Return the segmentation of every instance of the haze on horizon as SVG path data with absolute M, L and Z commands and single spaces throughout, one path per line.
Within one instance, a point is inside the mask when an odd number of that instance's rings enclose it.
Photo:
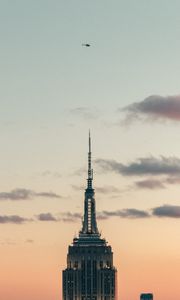
M 112 246 L 118 273 L 119 296 L 121 300 L 138 299 L 141 292 L 153 292 L 155 300 L 179 300 L 180 291 L 179 282 L 180 256 L 179 222 L 180 214 L 179 189 L 180 179 L 180 142 L 179 138 L 180 118 L 180 93 L 179 89 L 180 67 L 179 52 L 180 46 L 179 1 L 152 0 L 150 3 L 142 0 L 112 1 L 55 1 L 26 1 L 2 1 L 0 5 L 1 73 L 0 105 L 1 160 L 0 177 L 1 182 L 0 191 L 0 298 L 7 300 L 54 300 L 61 299 L 61 271 L 65 267 L 67 248 L 81 227 L 81 222 L 87 174 L 88 130 L 91 128 L 94 177 L 99 228 Z M 82 43 L 89 43 L 91 47 L 82 47 Z

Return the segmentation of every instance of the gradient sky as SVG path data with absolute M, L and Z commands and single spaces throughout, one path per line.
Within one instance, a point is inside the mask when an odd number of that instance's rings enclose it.
M 66 264 L 67 247 L 80 228 L 86 177 L 88 130 L 91 129 L 92 137 L 94 177 L 99 228 L 112 246 L 114 253 L 114 262 L 118 269 L 119 300 L 138 300 L 141 292 L 153 292 L 156 300 L 179 300 L 180 294 L 179 276 L 180 264 L 180 202 L 179 195 L 180 173 L 180 98 L 179 94 L 180 62 L 179 56 L 180 46 L 179 1 L 154 0 L 148 1 L 138 0 L 114 1 L 100 0 L 96 1 L 0 0 L 0 132 L 1 138 L 0 199 L 0 298 L 6 300 L 61 300 L 61 272 Z M 91 43 L 91 48 L 83 48 L 82 43 Z

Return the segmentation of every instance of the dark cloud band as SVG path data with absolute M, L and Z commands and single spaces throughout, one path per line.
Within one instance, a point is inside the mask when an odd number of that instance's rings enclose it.
M 37 217 L 39 221 L 57 221 L 57 219 L 50 213 L 42 213 L 37 216 Z
M 135 186 L 140 189 L 149 189 L 151 190 L 164 189 L 165 187 L 164 183 L 160 180 L 152 179 L 145 179 L 147 180 L 137 181 L 135 182 Z
M 39 192 L 39 193 L 32 190 L 26 189 L 18 188 L 8 192 L 0 192 L 0 200 L 9 200 L 14 201 L 23 200 L 27 200 L 31 199 L 35 197 L 55 198 L 61 198 L 61 196 L 56 194 L 52 192 Z
M 114 211 L 103 211 L 98 214 L 98 218 L 101 219 L 107 219 L 111 217 L 116 217 L 127 218 L 134 219 L 141 218 L 145 218 L 150 217 L 149 213 L 145 211 L 132 208 L 128 208 L 130 209 L 125 209 Z
M 164 205 L 156 207 L 146 211 L 144 210 L 140 210 L 133 208 L 128 208 L 119 210 L 111 211 L 106 211 L 98 212 L 96 217 L 100 220 L 106 220 L 115 217 L 131 219 L 144 219 L 152 217 L 165 218 L 176 218 L 174 219 L 180 218 L 180 206 L 174 205 Z M 82 215 L 79 213 L 73 213 L 67 212 L 61 213 L 59 217 L 55 216 L 51 213 L 47 212 L 49 213 L 42 213 L 36 216 L 36 217 L 39 221 L 46 222 L 52 221 L 53 222 L 61 221 L 62 222 L 74 222 L 78 221 L 82 219 Z M 17 215 L 12 215 L 8 216 L 6 215 L 2 215 L 4 216 L 0 216 L 0 224 L 9 224 L 7 223 L 16 224 L 23 224 L 27 222 L 31 222 L 35 220 L 31 219 L 30 219 L 22 217 Z
M 5 224 L 9 223 L 18 224 L 22 224 L 29 221 L 31 220 L 23 217 L 21 217 L 17 215 L 12 215 L 8 216 L 6 215 L 2 215 L 4 216 L 0 216 L 0 224 Z

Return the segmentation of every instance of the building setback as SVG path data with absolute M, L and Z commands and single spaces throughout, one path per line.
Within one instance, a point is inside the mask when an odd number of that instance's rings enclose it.
M 84 215 L 82 228 L 77 237 L 73 239 L 73 243 L 69 247 L 67 257 L 67 267 L 63 272 L 63 300 L 117 300 L 117 293 L 116 274 L 117 272 L 113 264 L 113 253 L 111 248 L 105 239 L 102 239 L 97 227 L 95 201 L 95 193 L 92 185 L 93 179 L 93 171 L 91 167 L 91 139 L 89 134 L 88 172 L 87 187 L 85 191 L 84 208 Z

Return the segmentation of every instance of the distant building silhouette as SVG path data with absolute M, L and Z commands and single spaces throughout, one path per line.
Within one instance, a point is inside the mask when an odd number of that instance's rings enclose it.
M 116 270 L 113 264 L 113 254 L 111 246 L 107 245 L 107 240 L 102 239 L 97 227 L 95 203 L 95 193 L 92 186 L 93 176 L 93 171 L 91 167 L 91 139 L 89 134 L 88 172 L 87 187 L 85 191 L 84 210 L 84 215 L 82 227 L 78 237 L 74 238 L 72 245 L 69 246 L 67 257 L 67 267 L 63 272 L 63 300 L 117 300 L 116 289 L 117 291 L 116 280 Z
M 153 300 L 153 294 L 152 293 L 148 293 L 146 294 L 141 294 L 140 299 L 141 300 Z

